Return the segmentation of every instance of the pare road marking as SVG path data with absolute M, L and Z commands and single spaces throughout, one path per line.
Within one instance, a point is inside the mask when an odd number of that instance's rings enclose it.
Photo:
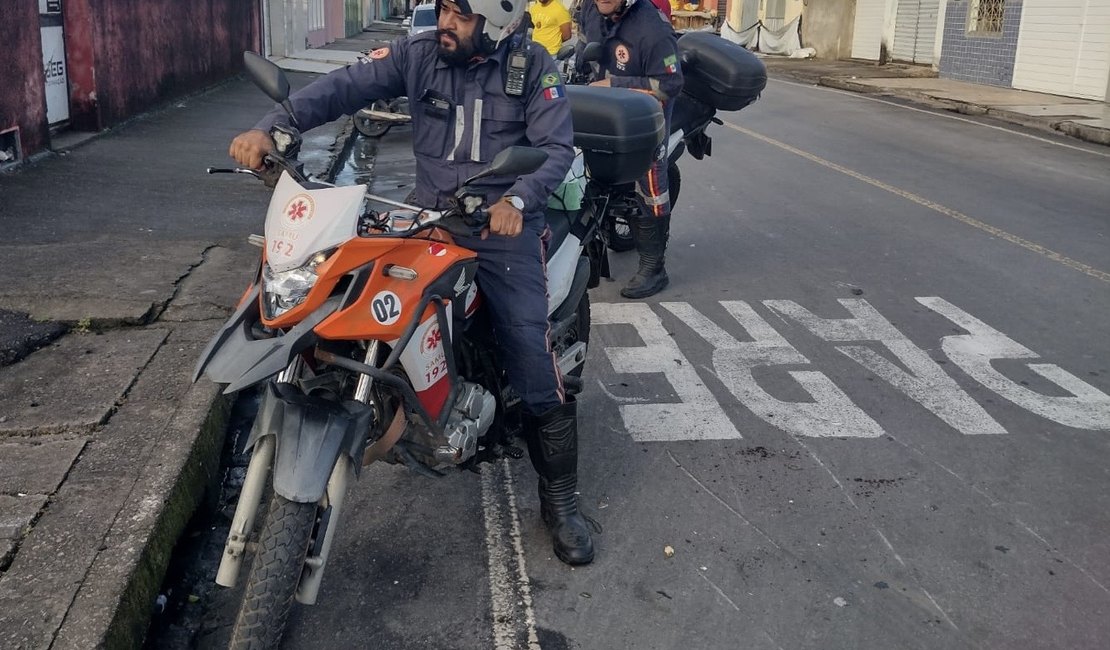
M 817 437 L 874 438 L 884 435 L 883 427 L 859 407 L 829 376 L 817 369 L 784 371 L 810 396 L 807 401 L 787 401 L 772 396 L 756 379 L 755 369 L 811 363 L 745 301 L 721 301 L 721 305 L 753 340 L 739 341 L 687 302 L 664 302 L 659 305 L 713 347 L 712 371 L 739 403 L 765 422 L 796 436 Z M 764 300 L 761 305 L 784 318 L 795 321 L 965 435 L 1004 434 L 1008 432 L 923 350 L 914 344 L 865 299 L 839 300 L 848 317 L 823 318 L 790 300 Z M 601 303 L 593 305 L 595 325 L 630 324 L 645 343 L 638 346 L 601 346 L 617 374 L 661 373 L 673 387 L 680 401 L 623 403 L 618 408 L 627 431 L 637 441 L 710 440 L 741 438 L 730 419 L 665 328 L 659 315 L 647 304 Z M 937 297 L 922 297 L 916 300 L 969 333 L 941 337 L 940 348 L 952 363 L 980 384 L 1016 405 L 1039 416 L 1068 427 L 1100 431 L 1110 430 L 1110 396 L 1052 363 L 1029 363 L 1027 368 L 1070 395 L 1046 395 L 1019 384 L 994 368 L 991 362 L 1003 359 L 1030 360 L 1040 356 L 949 302 Z M 902 365 L 898 365 L 862 343 L 880 344 Z

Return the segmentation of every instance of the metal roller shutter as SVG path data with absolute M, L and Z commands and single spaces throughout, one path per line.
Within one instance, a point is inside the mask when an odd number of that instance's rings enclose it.
M 879 60 L 884 17 L 885 4 L 884 0 L 857 0 L 852 49 L 852 58 Z
M 1024 0 L 1018 41 L 1013 80 L 1014 88 L 1099 100 L 1107 99 L 1108 81 L 1110 77 L 1110 0 Z
M 933 63 L 934 48 L 940 0 L 898 0 L 893 53 L 893 60 L 926 64 Z

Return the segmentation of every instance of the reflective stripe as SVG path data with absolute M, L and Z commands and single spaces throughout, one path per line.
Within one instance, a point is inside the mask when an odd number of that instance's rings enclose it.
M 656 163 L 651 166 L 648 171 L 646 177 L 646 192 L 642 191 L 639 182 L 637 185 L 637 193 L 644 202 L 646 207 L 651 211 L 653 216 L 663 216 L 669 209 L 669 191 L 665 189 L 660 192 L 659 181 L 659 174 Z
M 645 203 L 650 206 L 661 206 L 669 203 L 669 192 L 664 192 L 655 196 L 648 196 L 641 194 L 641 196 Z
M 471 154 L 470 159 L 473 161 L 481 161 L 481 136 L 482 114 L 483 100 L 479 98 L 474 101 L 474 116 L 472 136 Z
M 454 144 L 446 159 L 449 161 L 455 161 L 455 153 L 461 143 L 465 126 L 465 116 L 463 106 L 460 105 L 455 107 L 456 111 L 455 138 Z

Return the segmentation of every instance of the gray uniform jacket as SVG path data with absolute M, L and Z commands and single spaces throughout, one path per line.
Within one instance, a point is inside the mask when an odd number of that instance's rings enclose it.
M 506 95 L 503 69 L 510 53 L 505 43 L 489 58 L 463 66 L 448 65 L 437 57 L 438 40 L 434 32 L 426 32 L 410 38 L 402 38 L 371 54 L 372 62 L 351 65 L 316 80 L 290 97 L 300 130 L 305 131 L 361 109 L 376 100 L 407 96 L 412 114 L 413 145 L 417 170 L 415 202 L 422 207 L 446 208 L 446 196 L 483 168 L 499 152 L 511 145 L 529 145 L 546 151 L 550 157 L 538 171 L 521 177 L 493 177 L 480 181 L 490 203 L 507 194 L 523 198 L 526 221 L 542 220 L 548 196 L 564 179 L 574 157 L 570 105 L 551 56 L 541 46 L 528 47 L 529 66 L 522 97 Z M 279 107 L 265 116 L 255 127 L 267 131 L 275 124 L 289 122 L 286 113 Z

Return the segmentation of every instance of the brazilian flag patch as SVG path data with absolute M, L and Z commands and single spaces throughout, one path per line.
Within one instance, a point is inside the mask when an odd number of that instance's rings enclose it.
M 663 61 L 665 68 L 666 72 L 672 74 L 678 71 L 677 63 L 677 59 L 676 55 L 670 55 L 665 57 Z
M 547 73 L 542 79 L 542 87 L 547 88 L 559 85 L 561 82 L 559 75 L 556 73 Z

